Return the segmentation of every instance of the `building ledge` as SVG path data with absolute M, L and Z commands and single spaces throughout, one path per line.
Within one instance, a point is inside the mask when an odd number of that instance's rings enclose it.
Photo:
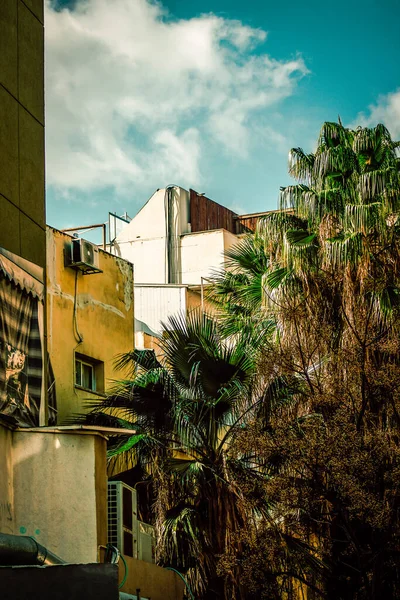
M 42 433 L 59 434 L 63 433 L 87 435 L 98 435 L 106 438 L 111 435 L 135 435 L 136 431 L 134 430 L 111 427 L 84 425 L 69 425 L 67 426 L 50 426 L 26 428 L 18 427 L 14 429 L 15 431 L 29 433 Z
M 224 232 L 229 233 L 232 235 L 237 235 L 224 228 L 216 228 L 214 229 L 210 229 L 198 231 L 183 233 L 180 234 L 180 237 L 195 236 L 201 234 L 212 234 L 218 232 Z

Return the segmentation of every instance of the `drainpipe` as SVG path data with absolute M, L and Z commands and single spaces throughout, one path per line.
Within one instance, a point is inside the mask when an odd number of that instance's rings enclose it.
M 166 187 L 165 198 L 165 208 L 166 230 L 166 262 L 167 284 L 175 283 L 174 278 L 174 267 L 173 244 L 173 229 L 174 225 L 173 220 L 174 215 L 173 212 L 173 186 Z
M 4 566 L 29 565 L 57 565 L 66 564 L 66 562 L 38 543 L 34 538 L 27 536 L 19 536 L 0 533 L 0 565 Z

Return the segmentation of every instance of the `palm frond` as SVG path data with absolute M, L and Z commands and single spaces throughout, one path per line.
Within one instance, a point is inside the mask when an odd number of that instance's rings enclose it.
M 307 154 L 300 148 L 293 148 L 289 153 L 289 174 L 299 181 L 301 181 L 306 184 L 312 184 L 313 180 L 313 172 L 315 159 L 315 155 L 311 153 Z
M 367 234 L 376 226 L 379 221 L 380 211 L 383 205 L 379 202 L 375 202 L 370 204 L 346 205 L 345 210 L 343 223 L 345 228 L 350 232 Z
M 351 233 L 335 238 L 326 241 L 326 262 L 333 268 L 343 268 L 346 264 L 356 265 L 362 254 L 363 246 L 363 238 L 361 233 L 355 232 L 356 233 Z

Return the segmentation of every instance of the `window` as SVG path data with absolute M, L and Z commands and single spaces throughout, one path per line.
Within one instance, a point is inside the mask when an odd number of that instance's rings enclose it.
M 75 364 L 75 383 L 79 386 L 94 391 L 96 390 L 94 370 L 94 366 L 90 364 L 84 362 L 79 359 L 76 359 Z
M 104 365 L 101 361 L 95 360 L 83 355 L 75 354 L 75 386 L 89 390 L 93 392 L 102 393 L 104 392 Z

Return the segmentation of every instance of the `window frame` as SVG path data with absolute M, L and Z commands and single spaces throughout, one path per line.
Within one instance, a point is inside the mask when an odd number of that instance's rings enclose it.
M 102 396 L 104 395 L 104 363 L 101 361 L 79 353 L 74 353 L 74 388 Z M 92 387 L 85 387 L 82 375 L 83 371 L 82 366 L 91 368 Z M 80 383 L 77 382 L 77 364 L 80 363 Z

